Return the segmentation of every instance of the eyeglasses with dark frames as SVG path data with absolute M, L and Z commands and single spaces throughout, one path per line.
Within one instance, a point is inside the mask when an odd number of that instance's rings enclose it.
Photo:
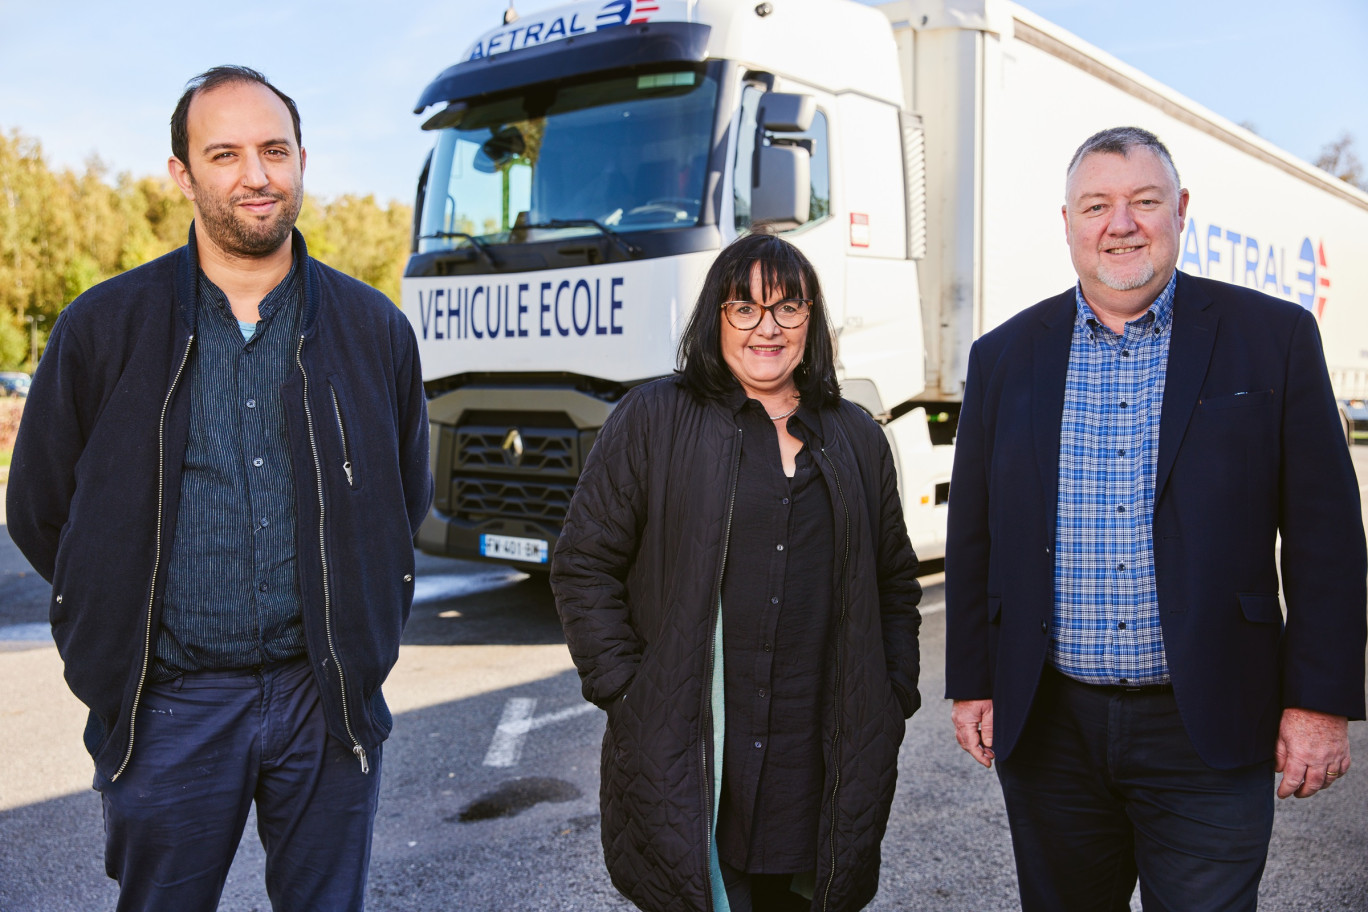
M 759 325 L 765 312 L 769 312 L 778 326 L 788 329 L 800 328 L 810 316 L 813 302 L 809 299 L 789 298 L 767 305 L 747 300 L 726 301 L 720 305 L 727 320 L 737 330 L 750 330 Z

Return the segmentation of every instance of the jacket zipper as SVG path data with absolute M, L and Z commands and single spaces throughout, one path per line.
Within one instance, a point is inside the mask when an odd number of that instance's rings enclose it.
M 330 387 L 330 391 L 343 451 L 343 468 L 349 487 L 354 487 L 353 469 L 345 428 L 336 391 Z
M 325 633 L 330 656 L 338 675 L 344 727 L 352 743 L 352 752 L 359 760 L 362 773 L 369 774 L 368 759 L 365 750 L 356 738 L 351 727 L 347 702 L 344 672 L 336 652 L 331 627 L 331 606 L 328 561 L 325 538 L 326 524 L 326 509 L 324 497 L 323 474 L 313 419 L 308 397 L 309 381 L 302 360 L 302 348 L 306 338 L 301 334 L 296 352 L 296 362 L 303 380 L 303 402 L 310 447 L 315 467 L 319 513 L 319 552 L 322 574 Z
M 151 649 L 152 619 L 155 602 L 156 582 L 161 563 L 165 481 L 165 425 L 166 417 L 173 394 L 186 368 L 195 337 L 193 333 L 187 338 L 184 354 L 166 395 L 161 412 L 158 427 L 158 468 L 157 513 L 153 567 L 149 591 L 142 664 L 130 714 L 128 743 L 124 757 L 118 769 L 110 778 L 111 782 L 117 780 L 130 763 L 133 752 L 137 712 L 146 681 Z
M 841 570 L 841 607 L 838 619 L 835 647 L 836 667 L 835 722 L 832 742 L 833 782 L 830 803 L 830 828 L 829 832 L 830 870 L 823 897 L 823 909 L 829 909 L 830 894 L 836 871 L 836 845 L 837 801 L 840 784 L 840 762 L 839 745 L 842 728 L 843 698 L 843 665 L 842 658 L 844 626 L 848 608 L 847 575 L 850 539 L 850 512 L 835 464 L 824 447 L 820 451 L 831 469 L 844 514 L 844 537 Z
M 704 796 L 705 822 L 705 881 L 710 886 L 705 895 L 707 909 L 712 910 L 711 867 L 711 857 L 713 850 L 713 794 L 715 789 L 708 773 L 709 769 L 707 746 L 711 728 L 711 694 L 712 678 L 716 657 L 716 632 L 721 610 L 721 589 L 728 557 L 730 533 L 733 516 L 738 479 L 743 429 L 736 427 L 736 449 L 732 464 L 728 498 L 728 506 L 724 528 L 723 548 L 714 592 L 712 621 L 710 627 L 710 643 L 709 656 L 704 680 L 706 684 L 703 700 L 701 751 L 703 774 L 701 785 Z M 719 749 L 714 744 L 714 754 Z

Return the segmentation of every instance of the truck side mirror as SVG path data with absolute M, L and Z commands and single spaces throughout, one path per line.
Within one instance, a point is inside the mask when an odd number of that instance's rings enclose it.
M 803 144 L 777 142 L 759 149 L 756 178 L 751 197 L 751 219 L 754 224 L 770 224 L 782 230 L 798 227 L 809 220 L 811 200 L 811 155 Z
M 800 94 L 769 92 L 760 99 L 757 119 L 763 130 L 784 133 L 799 133 L 807 131 L 811 126 L 816 110 L 816 103 L 814 97 Z
M 758 131 L 751 202 L 752 223 L 772 225 L 782 230 L 795 228 L 807 222 L 810 215 L 811 199 L 811 143 L 807 140 L 769 136 L 769 143 L 764 142 L 768 133 L 801 133 L 810 129 L 816 112 L 816 102 L 812 96 L 790 93 L 769 92 L 760 99 L 757 115 Z

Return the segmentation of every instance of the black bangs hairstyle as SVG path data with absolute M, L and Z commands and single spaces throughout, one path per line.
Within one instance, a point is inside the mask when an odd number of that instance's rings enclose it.
M 734 390 L 738 382 L 721 353 L 722 302 L 730 300 L 764 300 L 766 291 L 778 290 L 784 297 L 812 299 L 804 355 L 793 376 L 802 403 L 818 408 L 834 405 L 841 397 L 835 373 L 835 337 L 827 317 L 824 298 L 815 269 L 805 255 L 792 244 L 772 234 L 759 232 L 742 236 L 722 250 L 707 273 L 704 284 L 678 346 L 676 365 L 684 386 L 701 399 L 721 400 Z M 752 270 L 758 263 L 764 288 L 751 288 Z

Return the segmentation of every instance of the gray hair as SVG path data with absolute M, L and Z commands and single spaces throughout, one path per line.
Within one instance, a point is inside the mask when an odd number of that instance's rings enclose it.
M 1172 176 L 1175 188 L 1180 189 L 1182 185 L 1169 151 L 1156 135 L 1142 128 L 1130 126 L 1109 128 L 1092 135 L 1078 147 L 1069 164 L 1066 174 L 1066 183 L 1072 176 L 1083 159 L 1089 155 L 1096 153 L 1116 154 L 1127 158 L 1131 149 L 1139 147 L 1148 148 L 1156 154 Z

